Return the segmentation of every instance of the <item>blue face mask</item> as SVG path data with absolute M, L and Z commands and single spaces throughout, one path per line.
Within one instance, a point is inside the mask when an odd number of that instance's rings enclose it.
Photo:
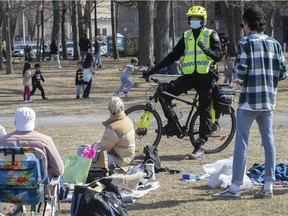
M 191 20 L 190 22 L 189 20 L 190 26 L 192 29 L 197 29 L 201 27 L 202 25 L 201 24 L 201 20 Z

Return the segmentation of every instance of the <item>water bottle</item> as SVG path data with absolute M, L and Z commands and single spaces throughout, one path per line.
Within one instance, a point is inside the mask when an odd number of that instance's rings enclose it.
M 185 180 L 192 180 L 196 181 L 201 179 L 202 175 L 200 174 L 195 174 L 183 173 L 182 175 L 182 179 Z
M 171 104 L 169 108 L 170 108 L 170 110 L 173 115 L 174 116 L 178 118 L 176 119 L 181 119 L 183 116 L 182 112 L 181 112 L 176 104 Z
M 109 176 L 110 176 L 116 173 L 116 164 L 112 161 L 109 165 Z

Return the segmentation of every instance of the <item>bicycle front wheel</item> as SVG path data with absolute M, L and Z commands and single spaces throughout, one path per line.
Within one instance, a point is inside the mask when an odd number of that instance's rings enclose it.
M 159 143 L 161 138 L 162 132 L 162 121 L 160 116 L 156 110 L 152 110 L 149 106 L 143 105 L 135 105 L 135 106 L 128 108 L 125 112 L 126 114 L 131 120 L 134 125 L 135 131 L 135 141 L 136 146 L 135 150 L 136 155 L 138 154 L 142 154 L 143 150 L 146 145 L 151 145 L 158 146 Z
M 212 131 L 211 135 L 206 143 L 205 142 L 204 148 L 204 152 L 207 154 L 217 153 L 223 150 L 229 145 L 232 140 L 234 136 L 236 127 L 236 123 L 235 112 L 233 108 L 231 108 L 231 113 L 229 114 L 220 114 L 219 118 L 212 124 Z M 190 139 L 193 146 L 197 145 L 196 144 L 196 140 L 199 139 L 199 132 L 200 118 L 199 113 L 200 112 L 196 111 L 192 118 L 190 125 Z

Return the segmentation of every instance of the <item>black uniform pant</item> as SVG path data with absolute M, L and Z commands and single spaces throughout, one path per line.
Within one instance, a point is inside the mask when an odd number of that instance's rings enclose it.
M 211 133 L 212 122 L 211 119 L 211 105 L 213 97 L 212 94 L 212 90 L 214 86 L 215 81 L 211 74 L 202 74 L 194 73 L 190 75 L 184 75 L 171 82 L 165 87 L 165 91 L 177 96 L 194 88 L 198 92 L 199 96 L 199 107 L 198 109 L 200 116 L 199 138 L 207 141 Z M 161 104 L 166 118 L 171 121 L 171 118 L 169 114 L 165 109 L 162 103 Z M 164 96 L 166 101 L 171 104 L 172 98 L 166 95 Z
M 33 84 L 32 89 L 31 93 L 30 91 L 30 96 L 32 96 L 35 92 L 37 89 L 38 88 L 41 92 L 42 99 L 43 98 L 45 98 L 45 92 L 41 84 L 42 83 L 35 83 L 37 84 Z

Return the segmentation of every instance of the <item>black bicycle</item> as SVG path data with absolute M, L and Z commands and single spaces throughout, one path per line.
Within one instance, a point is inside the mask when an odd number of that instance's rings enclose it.
M 167 83 L 159 81 L 158 79 L 151 78 L 151 80 L 158 84 L 153 96 L 149 96 L 145 105 L 136 105 L 129 108 L 125 111 L 127 116 L 131 119 L 135 127 L 136 139 L 136 148 L 140 152 L 136 152 L 136 154 L 143 154 L 141 152 L 146 145 L 153 145 L 157 147 L 160 141 L 162 135 L 162 120 L 159 114 L 155 108 L 159 101 L 165 105 L 164 107 L 172 118 L 178 129 L 176 136 L 181 139 L 188 136 L 193 146 L 195 147 L 196 141 L 199 137 L 199 128 L 200 120 L 199 111 L 197 110 L 199 102 L 198 97 L 200 96 L 196 93 L 192 101 L 187 101 L 182 97 L 171 94 L 167 92 L 163 88 Z M 216 113 L 212 102 L 211 114 L 212 116 L 212 131 L 210 136 L 204 147 L 204 152 L 207 154 L 216 153 L 225 149 L 230 143 L 234 136 L 236 124 L 235 113 L 234 109 L 231 106 L 230 112 L 227 114 Z M 178 121 L 185 116 L 180 112 L 175 103 L 171 105 L 165 101 L 163 95 L 167 95 L 190 106 L 190 111 L 189 111 L 184 124 Z

